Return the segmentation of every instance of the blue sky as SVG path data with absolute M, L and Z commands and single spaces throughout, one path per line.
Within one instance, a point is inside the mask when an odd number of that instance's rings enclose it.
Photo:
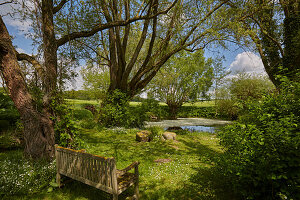
M 209 57 L 224 56 L 225 58 L 223 65 L 229 69 L 234 72 L 238 71 L 253 72 L 259 72 L 264 73 L 263 66 L 260 57 L 256 54 L 248 50 L 242 49 L 231 43 L 228 47 L 228 51 L 220 48 L 211 48 L 205 50 L 205 57 Z M 16 48 L 18 52 L 22 52 L 32 55 L 33 51 L 32 41 L 24 36 L 25 34 L 29 32 L 30 28 L 30 21 L 21 22 L 12 18 L 5 14 L 11 11 L 9 4 L 4 6 L 0 6 L 0 15 L 2 15 L 9 32 L 14 38 L 12 43 L 18 48 Z M 69 86 L 70 89 L 81 89 L 82 83 L 82 78 L 79 76 L 74 82 L 75 84 Z M 80 68 L 75 71 L 79 72 Z

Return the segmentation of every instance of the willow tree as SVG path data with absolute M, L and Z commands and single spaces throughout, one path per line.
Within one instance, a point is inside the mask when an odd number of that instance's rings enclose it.
M 168 60 L 164 67 L 160 69 L 158 73 L 153 79 L 148 86 L 148 95 L 150 91 L 150 94 L 158 100 L 167 104 L 169 108 L 169 112 L 171 119 L 175 119 L 179 108 L 183 105 L 183 103 L 191 101 L 194 102 L 198 100 L 207 96 L 206 93 L 212 84 L 213 74 L 213 67 L 212 65 L 213 61 L 211 58 L 207 59 L 204 58 L 203 51 L 199 50 L 199 51 L 192 53 L 184 51 L 178 53 Z
M 152 18 L 148 17 L 161 10 L 166 9 L 172 1 L 167 0 L 163 1 L 156 0 L 152 1 L 122 1 L 113 0 L 109 1 L 104 1 L 99 4 L 95 4 L 94 15 L 89 17 L 101 17 L 108 22 L 124 20 L 133 16 L 133 11 L 145 7 L 144 11 L 148 19 L 123 26 L 114 27 L 103 31 L 91 38 L 77 40 L 71 45 L 75 45 L 80 52 L 76 52 L 83 57 L 89 56 L 89 58 L 100 65 L 108 68 L 110 73 L 110 85 L 108 91 L 119 90 L 131 97 L 139 93 L 153 78 L 170 57 L 183 50 L 187 50 L 192 51 L 204 48 L 211 43 L 223 40 L 227 38 L 225 30 L 229 25 L 229 21 L 226 18 L 226 7 L 224 6 L 227 1 L 178 0 L 168 13 L 163 15 L 158 15 Z M 85 19 L 86 12 L 75 12 L 73 19 Z M 60 23 L 61 27 L 76 27 L 76 23 Z
M 236 20 L 236 26 L 234 30 L 235 34 L 239 40 L 246 40 L 250 39 L 254 44 L 258 53 L 260 54 L 264 67 L 271 81 L 278 87 L 280 84 L 280 79 L 276 77 L 283 75 L 293 81 L 299 81 L 300 63 L 300 0 L 282 0 L 278 1 L 268 0 L 250 0 L 248 1 L 238 1 L 228 3 L 232 7 L 233 16 L 232 20 Z
M 117 19 L 104 21 L 100 18 L 96 18 L 88 23 L 81 23 L 74 29 L 64 29 L 64 32 L 59 29 L 59 22 L 55 22 L 55 18 L 64 16 L 65 20 L 68 21 L 70 13 L 70 8 L 82 9 L 89 8 L 95 1 L 91 0 L 86 2 L 73 0 L 32 0 L 33 6 L 26 10 L 26 6 L 22 6 L 22 13 L 27 13 L 26 11 L 34 14 L 26 15 L 30 17 L 35 21 L 32 25 L 36 35 L 35 39 L 40 45 L 40 53 L 43 55 L 41 60 L 36 56 L 29 55 L 22 53 L 18 53 L 12 45 L 9 34 L 3 21 L 0 15 L 0 56 L 1 72 L 10 95 L 14 103 L 20 114 L 24 126 L 25 154 L 35 159 L 40 158 L 50 158 L 54 156 L 54 145 L 55 141 L 54 134 L 54 125 L 51 119 L 54 113 L 51 107 L 51 103 L 57 91 L 57 84 L 58 54 L 59 48 L 66 44 L 79 38 L 89 37 L 100 31 L 116 26 L 125 26 L 139 20 L 148 20 L 161 14 L 168 12 L 176 2 L 165 7 L 165 10 L 156 9 L 149 14 L 144 14 L 144 9 L 150 8 L 152 11 L 155 0 L 151 0 L 145 5 L 140 7 L 141 9 L 135 12 L 131 12 L 132 16 L 127 15 L 126 19 L 117 18 Z M 28 89 L 27 85 L 18 62 L 24 60 L 32 64 L 42 83 L 43 95 L 43 103 L 41 109 L 36 109 L 36 103 Z M 107 1 L 99 0 L 98 5 L 106 5 Z M 26 0 L 22 5 L 26 5 Z M 12 1 L 8 1 L 4 3 L 9 3 Z

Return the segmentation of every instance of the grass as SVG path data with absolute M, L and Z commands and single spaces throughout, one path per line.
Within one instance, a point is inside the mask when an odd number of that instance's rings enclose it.
M 214 159 L 218 158 L 222 153 L 222 150 L 218 144 L 218 140 L 215 135 L 208 133 L 191 133 L 177 134 L 177 141 L 162 142 L 158 137 L 149 143 L 139 143 L 135 141 L 135 135 L 138 130 L 134 129 L 127 130 L 120 128 L 115 129 L 105 129 L 98 131 L 96 129 L 88 130 L 82 130 L 82 137 L 85 142 L 87 152 L 108 157 L 115 157 L 117 161 L 117 168 L 121 169 L 127 166 L 132 162 L 137 160 L 141 163 L 139 167 L 140 175 L 140 191 L 141 199 L 203 199 L 233 199 L 228 191 L 225 184 L 213 167 L 214 163 Z M 44 192 L 28 196 L 14 196 L 10 199 L 43 199 L 52 200 L 56 199 L 77 200 L 100 199 L 109 199 L 112 197 L 101 191 L 88 186 L 74 180 L 61 189 L 56 189 L 51 193 Z M 153 160 L 167 158 L 173 160 L 168 163 L 157 163 Z M 126 197 L 132 195 L 132 189 L 121 195 L 120 199 L 126 199 Z
M 96 100 L 86 100 L 70 99 L 66 99 L 67 103 L 75 106 L 76 107 L 85 104 L 99 105 L 100 102 Z M 215 106 L 215 104 L 213 100 L 211 101 L 204 101 L 192 103 L 184 103 L 183 106 L 187 106 L 204 107 L 208 107 Z M 141 102 L 130 102 L 131 107 L 132 106 L 136 106 L 141 104 Z M 167 104 L 162 102 L 160 102 L 159 105 L 163 106 L 167 106 Z

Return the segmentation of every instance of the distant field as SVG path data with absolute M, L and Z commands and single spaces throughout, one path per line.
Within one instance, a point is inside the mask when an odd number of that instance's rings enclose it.
M 66 101 L 67 103 L 75 106 L 76 107 L 83 104 L 88 104 L 97 105 L 101 102 L 100 101 L 94 100 L 86 100 L 70 99 L 66 99 Z M 208 107 L 215 106 L 214 101 L 201 101 L 203 102 L 187 103 L 183 104 L 183 106 L 187 106 L 204 107 Z M 141 102 L 130 102 L 131 107 L 132 106 L 136 106 L 141 104 Z M 159 105 L 163 106 L 167 106 L 167 104 L 162 102 L 160 102 Z
M 204 107 L 210 107 L 215 106 L 215 101 L 213 100 L 209 101 L 206 101 L 196 102 L 192 104 L 193 103 L 186 103 L 182 105 L 184 106 L 189 106 Z

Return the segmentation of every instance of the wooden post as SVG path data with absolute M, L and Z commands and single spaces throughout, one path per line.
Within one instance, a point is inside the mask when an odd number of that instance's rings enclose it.
M 61 176 L 59 172 L 60 162 L 60 156 L 57 154 L 59 154 L 57 150 L 58 149 L 58 145 L 56 143 L 55 145 L 55 149 L 56 163 L 57 172 L 56 177 L 56 182 L 60 188 L 61 184 Z
M 117 172 L 116 169 L 116 164 L 114 159 L 111 159 L 109 163 L 110 163 L 110 164 L 109 168 L 112 169 L 108 171 L 110 171 L 111 184 L 113 185 L 111 185 L 113 192 L 113 200 L 118 200 L 118 186 L 116 172 Z
M 138 165 L 136 165 L 135 168 L 135 178 L 134 189 L 134 193 L 136 200 L 140 199 L 139 198 L 139 176 Z

